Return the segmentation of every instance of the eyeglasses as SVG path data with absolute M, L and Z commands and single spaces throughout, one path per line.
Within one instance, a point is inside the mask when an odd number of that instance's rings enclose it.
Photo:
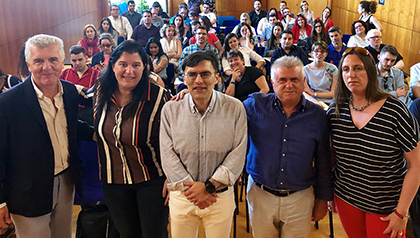
M 317 53 L 325 53 L 328 51 L 322 50 L 315 50 L 312 52 Z
M 365 26 L 362 25 L 359 25 L 355 26 L 355 29 L 361 28 Z
M 380 36 L 372 36 L 374 37 L 370 37 L 370 39 L 380 39 L 382 37 Z
M 111 9 L 111 11 L 119 11 L 119 8 L 114 8 L 116 9 Z
M 209 79 L 212 75 L 214 73 L 209 72 L 205 71 L 207 72 L 195 73 L 197 72 L 191 72 L 186 74 L 186 77 L 191 80 L 195 80 L 197 77 L 198 75 L 198 73 L 203 80 Z
M 369 56 L 370 54 L 368 50 L 364 48 L 360 47 L 352 47 L 348 48 L 344 51 L 343 56 L 352 51 L 355 51 L 360 54 Z
M 315 28 L 322 28 L 322 25 L 315 25 Z
M 103 44 L 100 46 L 105 47 L 107 48 L 112 46 L 112 44 Z

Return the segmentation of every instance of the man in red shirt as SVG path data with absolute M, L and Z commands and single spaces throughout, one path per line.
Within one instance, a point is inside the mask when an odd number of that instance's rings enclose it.
M 99 75 L 99 70 L 93 69 L 87 65 L 87 58 L 86 53 L 84 48 L 78 45 L 75 45 L 70 48 L 70 60 L 73 67 L 69 69 L 64 70 L 61 75 L 60 78 L 67 81 L 74 83 L 72 84 L 80 85 L 87 88 L 91 88 L 94 84 Z
M 208 33 L 208 37 L 207 42 L 211 45 L 215 47 L 216 47 L 220 55 L 223 50 L 221 43 L 218 37 L 213 33 Z M 200 26 L 200 23 L 197 21 L 193 21 L 191 24 L 191 28 L 193 35 L 189 40 L 189 45 L 191 45 L 195 44 L 197 40 L 196 41 L 195 33 L 198 26 Z

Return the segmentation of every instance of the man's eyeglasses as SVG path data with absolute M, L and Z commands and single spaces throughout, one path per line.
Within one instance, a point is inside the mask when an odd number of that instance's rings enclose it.
M 108 48 L 112 46 L 112 44 L 103 44 L 100 46 Z
M 203 72 L 199 73 L 193 72 L 191 72 L 186 74 L 187 78 L 191 80 L 195 80 L 199 74 L 200 76 L 203 80 L 209 79 L 212 75 L 214 73 L 208 72 Z
M 372 36 L 374 37 L 370 37 L 370 39 L 381 39 L 381 36 Z

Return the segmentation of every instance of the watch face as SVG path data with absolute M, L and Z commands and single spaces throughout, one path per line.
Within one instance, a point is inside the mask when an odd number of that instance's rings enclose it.
M 207 192 L 211 194 L 216 192 L 216 188 L 215 188 L 214 184 L 209 181 L 207 181 L 205 182 L 205 186 L 206 192 Z

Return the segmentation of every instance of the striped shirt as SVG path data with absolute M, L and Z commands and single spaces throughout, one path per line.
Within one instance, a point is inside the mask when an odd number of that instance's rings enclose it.
M 159 151 L 159 139 L 160 113 L 164 103 L 169 100 L 168 94 L 166 90 L 148 81 L 147 100 L 141 100 L 133 117 L 127 118 L 126 106 L 121 108 L 117 106 L 115 99 L 111 98 L 101 111 L 95 112 L 95 126 L 97 134 L 101 171 L 101 176 L 102 182 L 118 184 L 134 184 L 159 178 L 164 175 L 161 165 L 161 161 Z
M 376 214 L 390 214 L 397 206 L 404 178 L 407 171 L 406 162 L 404 158 L 404 152 L 409 152 L 415 148 L 419 139 L 418 124 L 414 118 L 402 102 L 395 98 L 389 97 L 379 110 L 363 128 L 359 130 L 353 123 L 348 104 L 344 105 L 340 112 L 340 118 L 335 117 L 336 104 L 332 104 L 327 112 L 329 120 L 330 131 L 332 136 L 332 144 L 336 154 L 336 163 L 333 173 L 335 195 L 350 204 L 363 211 Z

